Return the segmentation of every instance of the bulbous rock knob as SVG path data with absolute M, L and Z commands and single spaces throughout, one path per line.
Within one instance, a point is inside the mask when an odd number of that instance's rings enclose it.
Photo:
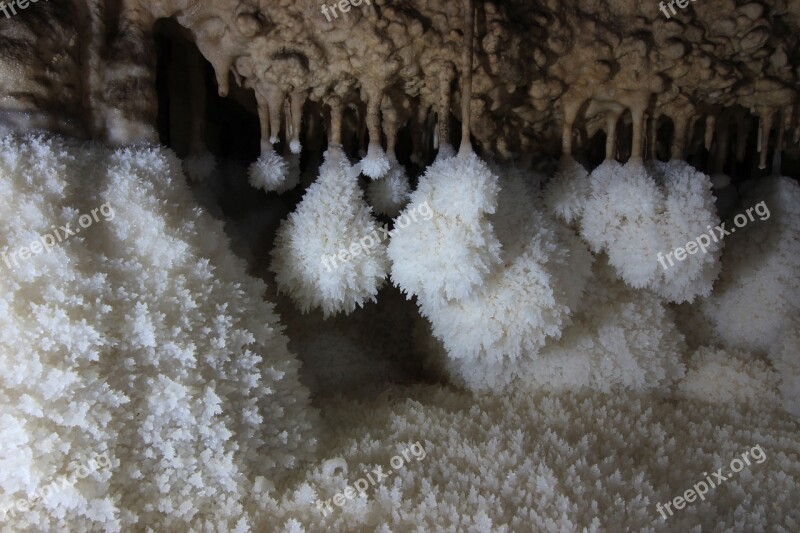
M 264 26 L 263 15 L 257 12 L 246 12 L 244 13 L 240 13 L 236 18 L 236 26 L 239 32 L 244 36 L 250 38 L 261 32 Z

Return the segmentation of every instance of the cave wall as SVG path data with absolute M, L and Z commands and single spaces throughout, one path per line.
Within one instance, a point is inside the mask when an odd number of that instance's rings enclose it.
M 159 19 L 174 18 L 213 67 L 220 96 L 230 95 L 233 84 L 255 93 L 263 146 L 277 142 L 281 132 L 299 145 L 304 106 L 309 100 L 325 109 L 329 142 L 342 142 L 342 110 L 355 110 L 356 127 L 345 127 L 345 134 L 395 143 L 398 128 L 409 125 L 415 152 L 424 150 L 434 132 L 439 143 L 451 141 L 453 125 L 461 120 L 465 1 L 365 1 L 334 17 L 323 13 L 317 0 L 215 1 L 76 0 L 72 3 L 40 2 L 11 18 L 0 20 L 0 106 L 3 116 L 76 132 L 117 144 L 156 139 L 157 114 L 155 28 Z M 472 2 L 475 10 L 471 120 L 473 141 L 485 155 L 506 159 L 529 153 L 570 154 L 604 131 L 606 157 L 652 157 L 666 141 L 666 153 L 677 159 L 703 150 L 709 170 L 721 169 L 726 161 L 748 157 L 764 169 L 778 146 L 796 151 L 799 134 L 797 96 L 800 74 L 800 0 L 737 2 L 730 0 L 697 0 L 668 19 L 655 2 L 579 0 L 510 1 Z M 657 131 L 666 122 L 671 136 L 659 138 Z

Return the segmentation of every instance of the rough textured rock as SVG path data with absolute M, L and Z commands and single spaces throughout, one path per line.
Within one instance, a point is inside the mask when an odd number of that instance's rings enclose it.
M 39 111 L 55 122 L 77 118 L 89 134 L 120 142 L 153 137 L 155 120 L 155 58 L 152 35 L 156 20 L 174 17 L 214 69 L 220 95 L 234 94 L 233 84 L 254 91 L 262 124 L 262 142 L 276 143 L 283 121 L 291 125 L 286 141 L 299 150 L 305 100 L 334 109 L 353 108 L 357 115 L 356 125 L 345 132 L 364 146 L 369 132 L 370 160 L 386 160 L 378 142 L 383 132 L 389 152 L 402 125 L 416 125 L 412 139 L 416 156 L 428 151 L 434 126 L 438 144 L 449 144 L 452 118 L 462 119 L 461 103 L 464 2 L 374 0 L 328 18 L 316 0 L 247 1 L 131 0 L 113 4 L 95 0 L 78 0 L 73 4 L 39 3 L 9 20 L 0 20 L 3 111 Z M 796 0 L 741 3 L 725 0 L 695 2 L 668 20 L 655 3 L 585 0 L 571 2 L 514 0 L 509 2 L 475 2 L 473 89 L 470 110 L 473 137 L 483 151 L 505 159 L 533 149 L 551 154 L 583 146 L 601 129 L 608 132 L 607 154 L 653 155 L 659 148 L 676 157 L 702 147 L 713 150 L 716 163 L 731 155 L 743 160 L 747 147 L 763 169 L 775 144 L 797 144 L 797 101 L 800 6 Z M 758 143 L 752 143 L 753 131 L 759 130 Z

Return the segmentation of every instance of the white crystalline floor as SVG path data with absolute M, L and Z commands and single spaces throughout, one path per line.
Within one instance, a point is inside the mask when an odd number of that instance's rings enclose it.
M 431 323 L 398 290 L 386 284 L 363 309 L 324 320 L 320 309 L 302 316 L 290 296 L 278 295 L 268 267 L 272 236 L 258 228 L 276 228 L 271 212 L 223 222 L 214 218 L 213 191 L 225 165 L 195 191 L 209 209 L 199 207 L 174 154 L 158 146 L 112 150 L 49 136 L 5 136 L 0 141 L 0 261 L 16 253 L 0 277 L 0 531 L 796 531 L 800 530 L 800 423 L 797 418 L 800 330 L 797 326 L 798 203 L 796 182 L 770 181 L 748 193 L 753 203 L 760 193 L 773 210 L 770 224 L 726 245 L 719 288 L 708 299 L 676 307 L 657 295 L 682 286 L 676 279 L 647 278 L 652 287 L 635 289 L 621 282 L 604 254 L 619 258 L 635 249 L 595 251 L 594 265 L 583 269 L 583 308 L 566 310 L 574 298 L 556 293 L 547 324 L 558 324 L 561 337 L 549 335 L 537 355 L 504 359 L 502 370 L 481 363 L 503 339 L 448 353 L 431 334 Z M 500 194 L 495 208 L 475 197 L 462 204 L 497 228 L 496 238 L 505 245 L 497 257 L 521 268 L 512 275 L 491 280 L 499 286 L 540 272 L 539 298 L 567 278 L 553 274 L 571 259 L 552 243 L 568 242 L 578 254 L 580 228 L 560 225 L 536 198 L 514 202 Z M 532 242 L 513 238 L 508 210 L 531 207 L 541 210 L 526 224 L 547 229 Z M 416 228 L 430 240 L 457 216 L 431 202 L 433 226 Z M 449 190 L 446 170 L 419 189 L 432 195 Z M 34 245 L 67 225 L 79 231 L 46 248 Z M 447 310 L 459 323 L 486 320 L 466 307 Z M 498 169 L 500 189 L 518 190 L 522 178 Z M 724 345 L 731 328 L 747 341 Z M 77 221 L 94 211 L 101 214 L 85 226 Z M 110 460 L 102 469 L 94 459 L 101 454 Z M 741 259 L 726 268 L 726 253 Z M 642 179 L 629 168 L 625 179 Z M 492 293 L 479 296 L 497 306 Z
M 326 404 L 322 417 L 331 435 L 322 441 L 325 459 L 344 458 L 348 472 L 325 476 L 322 460 L 282 498 L 268 503 L 283 520 L 293 518 L 308 531 L 339 530 L 436 531 L 693 531 L 795 531 L 800 521 L 797 504 L 800 493 L 797 482 L 800 475 L 797 421 L 785 414 L 755 410 L 743 406 L 719 405 L 618 392 L 606 394 L 594 392 L 535 395 L 520 393 L 478 398 L 437 387 L 411 387 L 391 390 L 390 401 L 377 403 L 342 400 Z M 379 466 L 387 475 L 379 485 L 370 483 L 363 494 L 326 513 L 325 501 L 347 490 Z M 704 501 L 699 499 L 662 517 L 656 506 L 669 502 L 709 477 L 720 486 L 709 489 Z M 734 463 L 732 472 L 730 463 L 760 445 L 750 465 Z M 391 460 L 409 448 L 409 460 Z M 720 483 L 713 474 L 721 469 L 727 479 Z M 425 452 L 413 455 L 417 441 Z

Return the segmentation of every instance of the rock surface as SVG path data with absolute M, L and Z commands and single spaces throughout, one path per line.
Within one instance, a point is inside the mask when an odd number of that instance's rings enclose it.
M 354 108 L 359 122 L 344 135 L 378 138 L 382 131 L 392 145 L 397 129 L 406 124 L 426 126 L 432 113 L 449 118 L 438 122 L 438 143 L 449 144 L 452 119 L 462 119 L 461 89 L 465 2 L 377 0 L 350 6 L 348 12 L 323 13 L 319 2 L 307 0 L 249 1 L 130 0 L 117 7 L 98 0 L 79 0 L 73 4 L 39 3 L 0 24 L 1 110 L 19 120 L 41 112 L 52 127 L 65 124 L 118 143 L 153 137 L 156 111 L 153 27 L 158 19 L 175 18 L 214 69 L 220 95 L 233 94 L 233 84 L 255 91 L 262 122 L 262 142 L 276 142 L 284 120 L 290 122 L 292 147 L 298 147 L 306 99 L 334 108 Z M 731 0 L 702 0 L 667 18 L 656 3 L 588 0 L 475 2 L 473 93 L 470 108 L 473 137 L 484 152 L 503 159 L 534 150 L 555 154 L 586 143 L 599 129 L 612 133 L 607 156 L 614 157 L 617 121 L 625 121 L 621 152 L 636 157 L 655 153 L 658 128 L 671 121 L 673 134 L 664 141 L 672 157 L 680 157 L 696 145 L 695 127 L 709 149 L 714 138 L 719 159 L 726 159 L 728 143 L 719 138 L 721 132 L 740 128 L 737 144 L 748 145 L 747 131 L 759 125 L 760 167 L 766 166 L 770 143 L 797 144 L 797 95 L 800 60 L 796 53 L 800 26 L 800 0 L 779 0 L 738 5 Z M 426 127 L 412 127 L 415 153 L 428 144 Z M 763 133 L 774 129 L 775 142 Z

